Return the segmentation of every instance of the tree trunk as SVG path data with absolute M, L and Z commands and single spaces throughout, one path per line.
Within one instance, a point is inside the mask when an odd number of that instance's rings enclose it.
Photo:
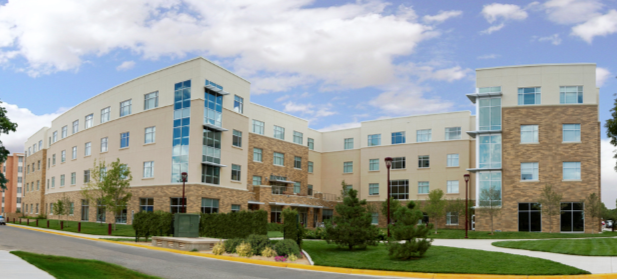
M 493 215 L 491 212 L 490 216 L 491 222 L 491 235 L 494 235 L 494 226 L 493 219 Z

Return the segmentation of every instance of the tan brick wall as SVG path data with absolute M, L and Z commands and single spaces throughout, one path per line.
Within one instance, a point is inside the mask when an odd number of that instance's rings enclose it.
M 564 195 L 562 202 L 579 202 L 592 193 L 600 194 L 600 129 L 598 121 L 598 105 L 571 105 L 569 106 L 527 106 L 503 108 L 503 156 L 502 191 L 503 205 L 500 216 L 495 219 L 495 229 L 506 231 L 518 231 L 518 202 L 537 202 L 543 187 L 547 184 L 552 184 L 555 191 Z M 581 161 L 581 181 L 562 181 L 562 163 L 569 161 Z M 521 182 L 520 175 L 521 162 L 539 162 L 539 182 Z M 581 143 L 562 143 L 562 124 L 576 124 L 581 123 Z M 539 125 L 539 144 L 520 144 L 520 125 Z M 477 212 L 476 229 L 485 231 L 490 229 L 490 220 L 485 213 Z M 585 214 L 585 232 L 589 233 L 598 231 L 600 221 Z M 553 232 L 560 232 L 560 216 L 553 218 Z M 542 225 L 542 232 L 549 232 L 549 219 L 543 216 Z
M 47 168 L 46 155 L 48 150 L 44 149 L 27 157 L 26 162 L 31 168 L 30 172 L 25 175 L 24 187 L 22 193 L 24 193 L 23 202 L 24 205 L 28 204 L 28 212 L 23 212 L 27 216 L 36 216 L 40 214 L 46 214 L 45 207 L 45 194 L 46 180 L 45 180 Z M 40 184 L 39 188 L 37 191 L 36 184 L 38 180 Z M 25 185 L 30 185 L 34 182 L 34 187 L 26 187 Z M 37 203 L 39 207 L 39 212 L 37 215 L 36 208 Z M 30 214 L 30 206 L 33 206 L 32 214 Z M 34 162 L 35 169 L 32 171 L 32 165 Z M 40 169 L 37 168 L 40 160 Z

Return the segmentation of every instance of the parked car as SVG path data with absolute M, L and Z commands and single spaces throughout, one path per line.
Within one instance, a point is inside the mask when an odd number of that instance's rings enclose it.
M 606 220 L 606 226 L 604 227 L 608 228 L 612 228 L 613 224 L 613 220 Z
M 6 225 L 6 223 L 4 217 L 0 215 L 0 225 Z

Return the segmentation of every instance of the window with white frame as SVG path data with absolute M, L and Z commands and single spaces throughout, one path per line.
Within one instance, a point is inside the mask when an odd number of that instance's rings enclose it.
M 370 183 L 369 186 L 369 195 L 379 195 L 379 184 L 377 183 Z
M 56 163 L 56 154 L 53 154 L 52 157 L 52 165 L 55 165 Z
M 431 141 L 432 135 L 431 137 L 432 131 L 431 129 L 424 129 L 422 130 L 417 130 L 417 137 L 416 142 L 427 142 Z
M 486 130 L 501 130 L 501 98 L 481 98 L 478 100 L 479 104 L 479 130 L 485 131 Z
M 381 144 L 381 134 L 374 134 L 372 135 L 368 135 L 368 146 L 380 146 Z
M 101 124 L 109 121 L 110 119 L 110 107 L 108 107 L 101 110 L 101 117 L 100 122 Z
M 497 205 L 497 206 L 501 205 L 501 199 L 502 201 L 501 192 L 502 186 L 501 171 L 486 171 L 484 172 L 478 172 L 475 177 L 479 177 L 480 193 L 485 192 L 490 192 L 492 189 L 497 192 L 496 195 L 492 196 L 490 195 L 485 199 L 481 193 L 480 198 L 479 205 L 482 206 Z
M 239 212 L 241 210 L 241 206 L 236 204 L 232 204 L 231 207 L 231 212 Z
M 219 212 L 219 201 L 218 199 L 214 199 L 202 198 L 201 211 L 203 213 L 210 214 Z
M 582 104 L 583 102 L 583 86 L 560 86 L 560 104 Z
M 279 139 L 284 140 L 285 136 L 285 128 L 278 126 L 274 125 L 273 133 L 273 137 Z
M 127 116 L 125 115 L 130 115 L 132 110 L 132 100 L 127 100 L 120 103 L 120 117 Z
M 406 158 L 404 157 L 394 157 L 396 158 L 392 158 L 392 164 L 391 166 L 393 170 L 396 169 L 405 169 L 406 167 Z
M 89 142 L 85 143 L 84 157 L 85 156 L 90 156 L 91 154 L 91 142 Z
M 84 170 L 84 183 L 88 183 L 90 180 L 90 170 Z
M 242 145 L 242 132 L 235 130 L 233 130 L 232 139 L 232 145 L 237 147 L 241 147 Z
M 253 148 L 253 161 L 258 162 L 262 162 L 262 155 L 263 150 L 259 148 Z
M 51 187 L 54 188 L 55 186 L 55 177 L 52 177 L 51 180 Z
M 407 180 L 391 180 L 390 185 L 390 194 L 393 199 L 404 200 L 408 200 L 409 198 L 409 181 Z
M 379 171 L 379 159 L 369 159 L 369 171 Z
M 260 135 L 264 135 L 264 133 L 265 123 L 261 121 L 255 120 L 253 120 L 253 133 L 259 134 Z
M 53 139 L 52 143 L 53 143 L 57 142 L 58 134 L 57 130 L 56 132 L 55 130 L 53 133 Z
M 518 88 L 518 105 L 537 105 L 541 104 L 541 88 L 539 87 L 531 87 L 529 88 Z
M 563 124 L 562 128 L 563 138 L 563 142 L 581 142 L 581 131 L 580 124 Z
M 459 154 L 447 154 L 447 167 L 458 167 L 459 165 Z
M 418 156 L 418 168 L 429 168 L 430 166 L 430 156 L 428 155 L 420 155 L 422 156 Z
M 71 185 L 75 185 L 76 183 L 76 172 L 72 172 L 71 175 Z M 38 180 L 37 182 L 37 191 L 38 189 Z
M 538 176 L 538 163 L 536 162 L 529 162 L 527 163 L 521 163 L 521 180 L 530 180 L 535 181 L 539 180 Z
M 61 163 L 64 163 L 66 160 L 66 150 L 62 150 L 61 153 Z M 34 168 L 33 169 L 34 171 Z
M 144 143 L 146 144 L 155 142 L 156 132 L 156 127 L 152 126 L 154 127 L 149 127 L 145 128 L 145 130 Z
M 302 158 L 297 156 L 295 156 L 294 159 L 294 168 L 299 169 L 303 168 L 302 167 Z
M 279 166 L 284 166 L 284 154 L 282 153 L 274 152 L 273 155 L 273 164 Z
M 373 225 L 378 225 L 379 223 L 379 213 L 377 212 L 372 212 L 371 215 L 372 218 L 371 223 Z
M 299 182 L 294 182 L 293 192 L 296 194 L 299 194 L 301 191 L 301 183 Z
M 353 171 L 353 162 L 344 162 L 344 173 L 352 173 Z
M 260 176 L 253 176 L 252 183 L 252 185 L 256 185 L 257 186 L 261 185 L 262 177 Z
M 60 177 L 60 187 L 63 187 L 65 184 L 65 176 L 63 173 Z
M 129 140 L 130 136 L 129 132 L 125 132 L 127 133 L 121 133 L 120 149 L 121 148 L 125 148 L 129 147 Z
M 520 131 L 521 135 L 521 143 L 538 143 L 539 141 L 538 129 L 538 125 L 521 125 Z
M 234 97 L 234 111 L 238 113 L 243 113 L 243 98 L 236 95 Z
M 293 133 L 293 142 L 299 144 L 303 145 L 303 133 L 295 131 Z
M 85 116 L 84 128 L 87 129 L 92 127 L 93 125 L 93 114 L 92 114 Z
M 309 196 L 313 196 L 313 185 L 307 185 L 307 195 Z
M 354 139 L 352 138 L 345 138 L 344 141 L 344 149 L 346 150 L 353 149 L 354 147 Z
M 450 128 L 445 128 L 445 140 L 457 140 L 461 139 L 461 127 L 448 127 Z
M 418 183 L 418 194 L 428 194 L 429 192 L 429 182 L 427 181 L 421 181 L 419 182 Z
M 158 107 L 158 92 L 153 92 L 144 95 L 144 110 L 146 110 Z
M 405 132 L 393 132 L 391 135 L 391 144 L 401 144 L 406 143 L 406 139 Z
M 238 181 L 242 180 L 241 179 L 241 167 L 240 165 L 236 165 L 232 164 L 232 167 L 231 180 Z
M 458 213 L 456 212 L 447 212 L 446 219 L 446 225 L 458 225 Z
M 563 180 L 581 180 L 581 162 L 563 162 Z
M 63 139 L 67 137 L 68 135 L 68 126 L 63 126 L 61 130 L 61 139 Z M 36 150 L 35 151 L 36 153 Z
M 501 168 L 501 135 L 497 134 L 491 135 L 483 135 L 479 136 L 479 150 L 479 168 Z
M 77 147 L 75 146 L 73 147 L 72 148 L 72 159 L 76 159 L 77 157 Z
M 313 169 L 314 165 L 313 167 L 313 162 L 309 161 L 308 164 L 308 173 L 313 173 Z
M 314 150 L 314 139 L 311 138 L 307 138 L 307 145 L 309 150 Z
M 72 124 L 72 134 L 74 134 L 78 132 L 79 130 L 79 120 L 75 120 Z
M 146 161 L 148 162 L 144 162 L 143 169 L 143 178 L 152 178 L 153 176 L 154 162 L 152 161 Z
M 459 193 L 459 181 L 457 180 L 451 180 L 447 181 L 447 193 Z

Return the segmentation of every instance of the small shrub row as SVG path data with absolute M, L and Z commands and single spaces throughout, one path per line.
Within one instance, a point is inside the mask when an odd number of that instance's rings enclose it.
M 231 213 L 203 214 L 201 215 L 200 224 L 200 236 L 229 239 L 236 238 L 247 238 L 250 234 L 263 235 L 267 235 L 268 227 L 267 216 L 267 212 L 262 210 L 258 210 L 256 211 L 243 211 Z
M 266 236 L 260 235 L 251 235 L 245 239 L 239 238 L 229 239 L 223 243 L 223 247 L 217 247 L 215 244 L 216 252 L 213 249 L 213 253 L 218 253 L 222 249 L 227 253 L 236 253 L 241 256 L 248 257 L 251 255 L 260 255 L 268 257 L 277 256 L 285 256 L 287 257 L 293 255 L 297 257 L 301 256 L 300 249 L 295 241 L 287 239 L 273 243 Z
M 172 223 L 173 225 L 173 214 L 169 212 L 160 211 L 148 212 L 143 211 L 135 214 L 133 221 L 132 226 L 135 231 L 135 235 L 138 241 L 140 237 L 145 237 L 147 241 L 149 236 L 165 236 L 173 234 Z

